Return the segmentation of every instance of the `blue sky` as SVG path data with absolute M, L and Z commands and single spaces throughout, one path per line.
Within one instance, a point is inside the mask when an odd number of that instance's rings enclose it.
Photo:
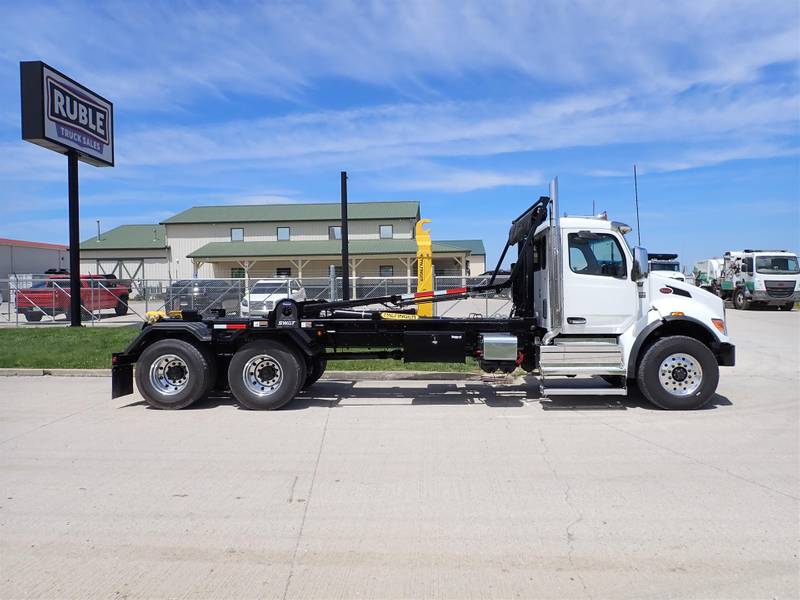
M 483 238 L 493 262 L 502 246 L 509 221 L 547 190 L 547 180 L 558 174 L 563 209 L 570 214 L 589 214 L 593 203 L 614 218 L 634 224 L 632 165 L 638 163 L 643 245 L 652 251 L 678 251 L 686 262 L 747 246 L 800 249 L 800 21 L 797 2 L 448 2 L 414 1 L 375 3 L 338 1 L 325 3 L 3 2 L 3 37 L 0 48 L 0 237 L 60 242 L 67 241 L 66 159 L 20 140 L 18 61 L 41 59 L 115 102 L 117 166 L 110 170 L 81 165 L 82 238 L 92 235 L 98 217 L 104 230 L 120 224 L 154 222 L 194 204 L 337 201 L 340 169 L 350 172 L 350 200 L 418 199 L 436 238 Z

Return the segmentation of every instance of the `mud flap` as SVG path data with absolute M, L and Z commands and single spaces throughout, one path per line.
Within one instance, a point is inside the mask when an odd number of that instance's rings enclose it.
M 112 366 L 112 400 L 122 396 L 133 394 L 133 364 L 123 364 Z

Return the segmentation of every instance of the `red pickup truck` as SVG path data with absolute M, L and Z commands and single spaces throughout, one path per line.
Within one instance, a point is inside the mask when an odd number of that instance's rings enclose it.
M 15 291 L 17 313 L 24 315 L 27 321 L 40 321 L 44 315 L 56 316 L 61 313 L 65 314 L 67 319 L 70 320 L 70 284 L 68 275 L 57 275 L 36 283 L 30 288 Z M 88 318 L 92 312 L 107 309 L 114 309 L 116 315 L 121 316 L 127 314 L 130 289 L 116 280 L 116 277 L 107 275 L 81 275 L 81 292 L 82 318 Z

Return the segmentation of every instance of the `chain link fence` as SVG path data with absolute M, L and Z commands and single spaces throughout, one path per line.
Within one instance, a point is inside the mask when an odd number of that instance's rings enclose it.
M 176 280 L 142 279 L 125 280 L 110 276 L 99 275 L 81 278 L 81 317 L 87 326 L 120 325 L 144 322 L 151 311 L 193 310 L 204 316 L 212 316 L 217 309 L 224 309 L 227 315 L 264 316 L 284 297 L 299 300 L 339 300 L 343 298 L 342 277 L 247 279 L 186 279 Z M 68 276 L 26 274 L 0 280 L 0 327 L 64 325 L 70 322 L 70 289 Z M 505 291 L 501 295 L 487 294 L 479 298 L 456 300 L 435 304 L 434 313 L 440 316 L 506 316 L 510 308 L 510 299 Z M 373 298 L 416 291 L 416 279 L 404 277 L 353 277 L 350 282 L 351 298 Z M 448 276 L 434 276 L 434 290 L 456 287 L 486 285 L 490 277 Z

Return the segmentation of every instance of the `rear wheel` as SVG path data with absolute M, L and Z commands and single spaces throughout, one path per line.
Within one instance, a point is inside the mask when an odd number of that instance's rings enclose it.
M 327 365 L 327 360 L 324 356 L 312 359 L 311 366 L 307 373 L 302 389 L 306 389 L 315 383 L 321 377 L 325 370 Z
M 306 367 L 294 351 L 279 342 L 266 341 L 247 344 L 236 352 L 230 362 L 228 370 L 228 382 L 232 393 L 243 407 L 253 410 L 272 410 L 280 408 L 293 399 L 306 379 Z
M 719 377 L 719 371 L 717 361 L 710 349 L 700 341 L 686 336 L 671 336 L 659 340 L 648 348 L 639 366 L 638 373 L 639 387 L 647 399 L 655 405 L 663 409 L 688 410 L 700 408 L 708 402 L 716 390 Z
M 126 315 L 128 311 L 128 307 L 127 303 L 128 301 L 128 297 L 120 297 L 115 307 L 115 312 L 116 316 L 122 316 Z
M 794 308 L 794 302 L 790 302 L 783 305 L 781 306 L 782 310 L 787 311 L 792 311 Z
M 739 310 L 748 310 L 750 307 L 750 303 L 747 299 L 745 294 L 744 289 L 741 288 L 735 291 L 733 299 L 734 307 Z
M 43 316 L 43 313 L 39 311 L 26 311 L 25 314 L 25 319 L 30 322 L 40 322 Z
M 195 346 L 182 340 L 170 340 L 157 341 L 146 348 L 139 358 L 135 372 L 137 386 L 141 394 L 151 406 L 161 409 L 183 409 L 205 395 L 212 385 L 212 374 L 214 370 L 210 365 L 206 355 Z

